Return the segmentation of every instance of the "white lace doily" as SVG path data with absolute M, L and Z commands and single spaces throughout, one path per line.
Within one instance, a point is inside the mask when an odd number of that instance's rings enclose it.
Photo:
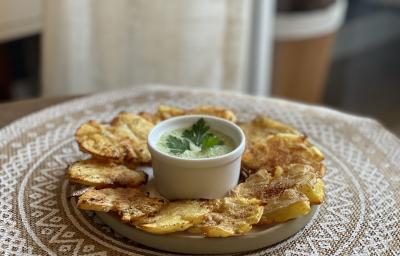
M 75 199 L 66 199 L 71 187 L 64 177 L 66 166 L 83 156 L 73 139 L 74 130 L 82 123 L 89 119 L 108 121 L 120 111 L 155 111 L 159 104 L 169 104 L 187 108 L 202 104 L 222 105 L 236 111 L 239 120 L 248 121 L 260 112 L 297 128 L 307 135 L 326 154 L 327 175 L 325 175 L 327 200 L 321 207 L 313 221 L 295 236 L 274 246 L 249 253 L 255 255 L 400 255 L 400 141 L 375 121 L 356 117 L 323 108 L 308 106 L 281 100 L 260 98 L 221 92 L 198 91 L 158 86 L 138 88 L 96 95 L 68 102 L 39 112 L 24 118 L 0 130 L 0 254 L 13 255 L 160 255 L 167 254 L 140 245 L 116 235 L 90 213 L 76 210 Z

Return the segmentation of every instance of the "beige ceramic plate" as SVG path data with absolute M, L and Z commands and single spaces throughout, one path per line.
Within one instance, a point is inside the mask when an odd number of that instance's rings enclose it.
M 252 231 L 242 236 L 223 238 L 204 238 L 203 236 L 186 232 L 182 232 L 166 235 L 157 235 L 145 232 L 122 222 L 111 214 L 100 212 L 97 213 L 104 223 L 111 227 L 115 231 L 123 236 L 142 244 L 156 249 L 179 253 L 200 254 L 234 253 L 248 251 L 270 246 L 280 242 L 292 236 L 305 227 L 317 211 L 318 206 L 312 206 L 310 213 L 305 216 L 280 224 L 272 226 L 255 226 Z M 144 188 L 154 196 L 158 194 L 155 190 L 153 184 L 152 168 L 145 168 L 144 170 L 149 176 L 149 182 Z
M 305 227 L 315 214 L 319 206 L 313 206 L 308 215 L 277 225 L 268 228 L 262 226 L 254 227 L 252 231 L 245 235 L 225 238 L 205 238 L 199 235 L 183 232 L 167 235 L 156 235 L 139 230 L 134 227 L 127 224 L 123 223 L 113 216 L 109 214 L 100 212 L 97 213 L 104 223 L 111 227 L 115 231 L 121 235 L 142 244 L 156 249 L 179 253 L 198 254 L 207 254 L 234 253 L 248 251 L 270 246 L 286 239 L 292 236 Z

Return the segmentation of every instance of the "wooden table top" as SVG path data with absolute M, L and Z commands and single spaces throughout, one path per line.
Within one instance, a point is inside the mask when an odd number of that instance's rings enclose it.
M 13 102 L 0 104 L 0 128 L 5 126 L 14 121 L 22 117 L 45 108 L 71 99 L 77 98 L 80 96 L 61 96 L 63 97 L 42 98 L 38 98 L 34 99 L 24 100 Z

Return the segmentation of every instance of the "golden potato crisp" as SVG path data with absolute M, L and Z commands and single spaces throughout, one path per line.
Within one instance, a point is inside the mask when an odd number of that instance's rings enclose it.
M 142 171 L 133 170 L 123 165 L 105 161 L 96 159 L 91 159 L 87 160 L 82 160 L 75 163 L 70 166 L 67 173 L 69 180 L 72 182 L 90 186 L 95 186 L 96 188 L 113 187 L 117 186 L 128 187 L 135 187 L 145 183 L 147 179 L 147 175 Z
M 212 200 L 209 203 L 212 209 L 206 216 L 206 220 L 194 227 L 190 232 L 199 232 L 208 237 L 226 237 L 244 234 L 250 231 L 252 227 L 252 224 L 258 223 L 263 213 L 263 206 L 260 206 L 258 199 L 247 199 L 239 197 L 225 197 L 224 199 Z
M 117 143 L 115 138 L 111 132 L 111 129 L 98 123 L 92 120 L 84 124 L 79 127 L 76 132 L 75 137 L 82 151 L 86 152 L 99 157 L 114 159 L 119 159 L 124 152 L 124 148 Z
M 274 176 L 271 176 L 270 172 L 265 169 L 262 169 L 253 174 L 244 182 L 235 187 L 233 194 L 248 198 L 258 198 L 264 206 L 263 214 L 259 224 L 270 224 L 284 222 L 291 219 L 296 218 L 309 213 L 310 209 L 310 204 L 319 204 L 323 202 L 324 198 L 323 182 L 316 174 L 312 167 L 307 165 L 294 164 L 284 168 L 278 166 L 274 171 Z
M 111 125 L 106 125 L 100 124 L 95 121 L 90 121 L 80 126 L 76 132 L 75 137 L 82 151 L 89 153 L 98 158 L 122 162 L 124 161 L 130 163 L 148 163 L 152 160 L 147 145 L 147 135 L 152 128 L 153 124 L 140 116 L 122 112 L 111 122 Z
M 106 189 L 95 190 L 95 189 L 86 191 L 83 195 L 80 196 L 77 205 L 78 209 L 107 212 L 112 212 L 118 214 L 123 221 L 128 222 L 132 222 L 142 217 L 158 212 L 163 207 L 165 203 L 163 200 L 149 197 L 137 188 L 104 188 Z
M 325 168 L 321 161 L 325 158 L 319 150 L 308 142 L 305 136 L 295 134 L 281 133 L 280 134 L 270 135 L 265 138 L 261 138 L 257 140 L 247 143 L 245 151 L 242 157 L 242 164 L 246 169 L 257 170 L 264 168 L 271 170 L 278 166 L 285 166 L 291 164 L 305 164 L 313 166 L 317 174 L 321 177 L 325 174 Z
M 247 142 L 251 142 L 256 141 L 260 139 L 265 138 L 270 135 L 281 133 L 300 134 L 298 131 L 291 127 L 263 115 L 259 115 L 249 123 L 243 123 L 239 125 L 244 132 L 247 140 Z
M 260 200 L 264 203 L 271 198 L 282 193 L 288 189 L 293 189 L 302 193 L 307 197 L 311 204 L 319 204 L 323 202 L 324 198 L 324 184 L 322 179 L 318 178 L 312 166 L 299 164 L 293 164 L 285 167 L 277 166 L 273 172 L 275 176 L 271 176 L 271 172 L 265 169 L 262 169 L 251 175 L 249 177 L 246 181 L 236 186 L 233 192 L 236 195 L 247 198 L 256 198 Z
M 263 200 L 264 206 L 263 213 L 261 218 L 258 224 L 267 224 L 282 223 L 295 218 L 300 217 L 309 213 L 311 209 L 309 200 L 304 194 L 294 189 L 286 189 L 280 193 L 270 197 Z
M 235 114 L 230 110 L 220 107 L 206 105 L 202 105 L 191 109 L 183 109 L 166 105 L 160 105 L 157 112 L 154 114 L 147 112 L 143 112 L 139 113 L 140 116 L 149 121 L 155 124 L 163 120 L 173 117 L 192 114 L 201 114 L 219 117 L 233 122 L 237 121 Z
M 283 167 L 276 167 L 274 173 L 274 177 L 268 185 L 268 189 L 266 191 L 268 194 L 268 190 L 275 191 L 279 191 L 279 189 L 293 188 L 307 196 L 311 204 L 321 204 L 324 200 L 324 184 L 323 179 L 319 178 L 313 167 L 308 165 L 298 164 L 293 164 Z
M 209 209 L 204 201 L 194 200 L 183 200 L 179 201 L 171 202 L 166 206 L 159 212 L 153 216 L 141 218 L 138 222 L 135 223 L 135 226 L 150 233 L 159 234 L 165 234 L 175 232 L 183 231 L 191 227 L 196 224 L 200 223 L 204 220 L 206 215 L 209 211 Z
M 246 181 L 239 184 L 234 188 L 233 193 L 235 195 L 240 197 L 249 198 L 253 198 L 262 199 L 262 196 L 266 187 L 268 186 L 271 181 L 272 177 L 270 173 L 266 169 L 262 169 L 251 175 L 245 180 Z
M 232 122 L 236 122 L 237 120 L 236 115 L 230 110 L 220 107 L 213 106 L 207 105 L 203 105 L 186 111 L 186 114 L 200 114 L 209 115 L 225 119 Z
M 186 114 L 186 111 L 183 109 L 171 106 L 165 105 L 160 105 L 156 114 L 156 116 L 158 116 L 160 120 L 165 120 L 172 117 L 184 115 Z

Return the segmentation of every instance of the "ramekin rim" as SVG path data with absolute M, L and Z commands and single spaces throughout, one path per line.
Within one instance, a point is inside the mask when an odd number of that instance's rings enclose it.
M 148 135 L 148 147 L 164 158 L 183 163 L 198 163 L 215 162 L 223 160 L 228 159 L 238 154 L 240 157 L 244 150 L 245 144 L 245 136 L 243 130 L 235 123 L 225 119 L 209 115 L 199 114 L 195 114 L 191 115 L 186 115 L 169 118 L 169 119 L 162 121 L 154 126 Z M 181 158 L 177 156 L 173 156 L 159 150 L 156 146 L 156 141 L 150 141 L 151 134 L 156 131 L 158 125 L 165 125 L 166 122 L 175 122 L 179 120 L 190 118 L 195 118 L 193 117 L 212 119 L 218 122 L 222 122 L 233 128 L 237 130 L 240 135 L 239 142 L 233 150 L 225 154 L 218 156 L 206 158 Z

